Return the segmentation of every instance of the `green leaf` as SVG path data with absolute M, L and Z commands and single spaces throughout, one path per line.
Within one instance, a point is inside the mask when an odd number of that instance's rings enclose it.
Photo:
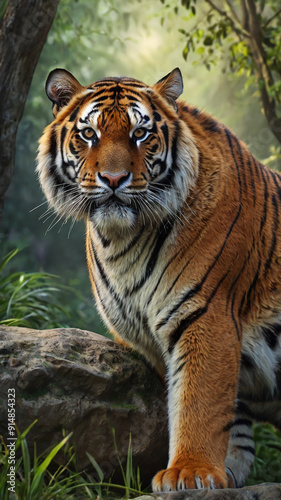
M 188 55 L 189 51 L 188 46 L 186 45 L 183 50 L 182 53 L 184 59 L 187 60 Z
M 208 35 L 207 35 L 203 41 L 203 42 L 205 46 L 209 46 L 212 45 L 214 40 L 212 36 Z

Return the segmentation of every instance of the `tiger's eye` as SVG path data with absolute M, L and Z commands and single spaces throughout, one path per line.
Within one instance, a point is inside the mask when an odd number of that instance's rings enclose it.
M 137 139 L 143 138 L 146 135 L 147 131 L 145 128 L 137 128 L 133 133 L 133 137 Z
M 91 139 L 96 135 L 95 131 L 91 128 L 85 128 L 84 130 L 83 128 L 82 134 L 85 139 Z

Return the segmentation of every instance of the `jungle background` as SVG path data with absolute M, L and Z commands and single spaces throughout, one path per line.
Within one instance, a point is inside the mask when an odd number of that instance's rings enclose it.
M 92 297 L 86 265 L 83 222 L 65 223 L 49 212 L 35 173 L 38 140 L 44 128 L 52 119 L 51 103 L 46 96 L 44 86 L 49 71 L 57 67 L 66 68 L 84 85 L 106 76 L 131 76 L 152 85 L 176 67 L 180 67 L 184 81 L 183 99 L 192 104 L 211 113 L 228 126 L 244 141 L 255 156 L 270 167 L 281 170 L 281 115 L 280 111 L 281 69 L 281 12 L 279 0 L 187 0 L 60 0 L 55 17 L 35 70 L 17 134 L 13 177 L 6 193 L 0 233 L 1 257 L 0 295 L 7 285 L 8 276 L 14 276 L 18 293 L 31 274 L 49 273 L 58 276 L 49 288 L 35 287 L 32 292 L 44 301 L 47 297 L 50 310 L 54 305 L 54 313 L 46 322 L 47 314 L 41 309 L 43 321 L 32 322 L 35 312 L 25 307 L 12 309 L 11 295 L 16 298 L 13 288 L 0 306 L 0 322 L 10 324 L 11 319 L 24 326 L 46 327 L 61 326 L 77 327 L 105 334 L 107 333 L 97 314 Z M 0 29 L 8 7 L 14 0 L 0 0 Z M 275 451 L 280 453 L 281 436 Z M 11 253 L 16 249 L 20 250 L 15 256 Z M 20 84 L 17 92 L 20 97 L 21 89 Z

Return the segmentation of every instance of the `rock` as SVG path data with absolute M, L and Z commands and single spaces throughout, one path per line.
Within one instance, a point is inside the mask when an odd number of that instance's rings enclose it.
M 281 484 L 269 484 L 263 484 L 247 487 L 240 489 L 208 490 L 210 489 L 198 490 L 190 490 L 166 493 L 162 493 L 147 495 L 135 498 L 135 500 L 281 500 Z
M 8 389 L 14 388 L 16 395 L 16 424 L 22 433 L 37 418 L 37 423 L 30 432 L 27 439 L 33 457 L 33 441 L 37 442 L 37 455 L 62 440 L 62 432 L 73 433 L 72 442 L 77 457 L 78 469 L 83 470 L 90 467 L 94 476 L 86 451 L 99 463 L 107 479 L 118 466 L 112 431 L 114 427 L 118 454 L 123 464 L 126 460 L 129 440 L 131 434 L 133 454 L 133 464 L 140 467 L 143 486 L 148 486 L 154 474 L 160 469 L 166 466 L 168 441 L 166 400 L 163 386 L 153 370 L 139 357 L 110 340 L 97 334 L 82 330 L 61 328 L 42 331 L 23 328 L 0 326 L 0 401 L 5 402 L 0 407 L 0 433 L 7 439 L 7 399 Z M 55 462 L 60 464 L 66 461 L 62 452 L 55 457 Z

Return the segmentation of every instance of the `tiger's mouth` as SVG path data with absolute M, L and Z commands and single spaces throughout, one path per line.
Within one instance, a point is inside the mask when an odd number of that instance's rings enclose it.
M 94 200 L 92 201 L 90 209 L 90 217 L 95 215 L 98 210 L 104 217 L 125 217 L 129 213 L 136 212 L 136 209 L 132 207 L 132 204 L 128 201 L 127 203 L 121 199 L 113 193 L 110 197 L 98 203 Z

